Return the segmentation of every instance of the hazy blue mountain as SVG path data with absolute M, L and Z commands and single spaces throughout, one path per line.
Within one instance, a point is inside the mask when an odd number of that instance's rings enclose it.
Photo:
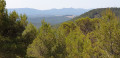
M 41 25 L 41 20 L 43 20 L 43 19 L 47 22 L 53 25 L 56 24 L 57 24 L 67 21 L 71 19 L 75 16 L 81 15 L 82 14 L 88 11 L 88 9 L 80 9 L 68 8 L 58 9 L 44 10 L 40 10 L 29 8 L 17 8 L 13 9 L 8 9 L 8 11 L 9 13 L 15 10 L 18 14 L 26 14 L 28 18 L 28 21 L 32 23 L 38 27 Z
M 8 9 L 8 12 L 10 12 L 14 10 L 17 12 L 19 13 L 17 14 L 24 14 L 25 13 L 27 15 L 80 15 L 88 11 L 88 9 L 83 9 L 77 8 L 79 9 L 70 8 L 56 9 L 44 10 L 40 10 L 29 8 L 18 8 L 14 9 Z

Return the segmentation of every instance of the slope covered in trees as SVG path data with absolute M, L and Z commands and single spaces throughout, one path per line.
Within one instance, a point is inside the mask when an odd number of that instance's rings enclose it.
M 83 18 L 87 17 L 92 18 L 99 18 L 103 16 L 101 15 L 105 12 L 102 11 L 104 11 L 108 8 L 97 8 L 99 9 L 94 9 L 87 12 L 83 14 L 72 19 L 72 21 L 78 19 L 79 18 Z M 117 17 L 120 17 L 120 8 L 110 8 L 112 12 L 113 11 Z
M 87 18 L 89 17 L 84 18 L 80 18 L 76 20 L 73 22 L 71 21 L 62 23 L 56 30 L 56 28 L 52 28 L 51 25 L 47 23 L 46 23 L 43 19 L 42 24 L 38 30 L 33 24 L 29 23 L 28 25 L 26 15 L 20 15 L 20 16 L 14 11 L 8 14 L 7 9 L 6 11 L 5 6 L 6 4 L 4 0 L 0 0 L 0 58 L 119 58 L 120 56 L 120 23 L 118 20 L 120 19 L 109 9 L 108 9 L 105 11 L 104 12 L 100 18 Z
M 42 25 L 39 30 L 38 36 L 34 39 L 32 44 L 30 44 L 27 50 L 27 56 L 30 57 L 47 58 L 116 58 L 120 57 L 120 49 L 119 45 L 120 41 L 120 26 L 118 20 L 118 19 L 113 12 L 110 9 L 106 10 L 104 14 L 103 14 L 101 18 L 84 18 L 78 19 L 74 22 L 66 22 L 62 23 L 58 29 L 56 29 L 52 28 L 50 24 L 45 23 L 43 20 Z

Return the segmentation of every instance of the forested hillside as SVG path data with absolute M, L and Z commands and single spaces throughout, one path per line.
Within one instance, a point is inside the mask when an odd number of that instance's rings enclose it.
M 44 21 L 44 20 L 41 22 L 42 24 L 38 30 L 32 23 L 30 23 L 28 24 L 26 15 L 19 15 L 14 11 L 10 13 L 8 13 L 6 7 L 5 9 L 6 3 L 4 0 L 0 0 L 0 58 L 119 58 L 120 56 L 120 22 L 118 22 L 119 18 L 109 9 L 105 10 L 101 17 L 97 18 L 87 18 L 89 17 L 83 18 L 78 18 L 75 22 L 71 21 L 62 23 L 56 30 L 56 28 L 52 28 L 51 25 Z
M 87 12 L 83 14 L 72 19 L 73 20 L 75 20 L 79 18 L 83 18 L 87 17 L 92 18 L 99 18 L 103 16 L 101 15 L 105 12 L 102 11 L 104 11 L 108 8 L 97 8 L 99 9 L 94 9 Z M 120 8 L 110 8 L 112 12 L 113 11 L 114 12 L 116 16 L 120 18 Z
M 40 22 L 44 19 L 47 23 L 50 23 L 52 25 L 60 24 L 61 23 L 72 19 L 73 18 L 69 18 L 66 16 L 54 16 L 44 17 L 34 16 L 30 16 L 32 17 L 28 17 L 27 21 L 28 19 L 28 22 L 30 22 L 36 26 L 38 29 L 40 27 L 42 23 Z

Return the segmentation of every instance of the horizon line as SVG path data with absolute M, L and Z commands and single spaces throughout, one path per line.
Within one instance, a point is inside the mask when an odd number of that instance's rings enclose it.
M 45 9 L 40 9 L 27 7 L 22 7 L 24 8 L 5 8 L 8 9 L 22 9 L 26 8 L 31 9 L 42 10 L 46 10 L 59 9 L 69 9 L 67 8 L 57 8 Z M 120 8 L 120 7 L 105 7 L 93 8 L 76 8 L 70 7 L 68 8 L 77 9 L 84 9 L 89 10 L 93 9 L 106 8 Z

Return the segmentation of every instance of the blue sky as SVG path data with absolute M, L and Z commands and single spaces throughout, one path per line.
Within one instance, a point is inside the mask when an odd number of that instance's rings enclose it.
M 120 7 L 120 0 L 6 0 L 7 5 L 5 6 L 8 8 L 32 8 L 42 10 L 53 9 L 54 8 L 58 9 L 65 8 L 84 8 L 85 9 L 98 8 L 113 7 Z

